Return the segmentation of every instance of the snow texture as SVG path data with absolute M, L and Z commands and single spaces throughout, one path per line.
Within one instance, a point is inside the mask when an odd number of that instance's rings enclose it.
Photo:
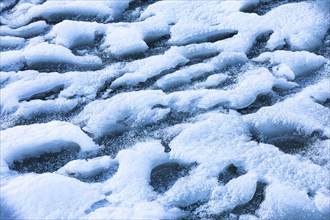
M 322 0 L 249 0 L 175 1 L 111 0 L 97 1 L 7 0 L 0 3 L 0 132 L 1 192 L 0 197 L 1 219 L 252 219 L 330 219 L 330 214 L 330 20 L 330 2 Z

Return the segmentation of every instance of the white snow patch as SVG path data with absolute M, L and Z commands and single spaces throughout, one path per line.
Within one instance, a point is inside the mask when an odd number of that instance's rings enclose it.
M 84 217 L 84 211 L 90 207 L 95 202 L 104 198 L 104 197 L 96 187 L 79 181 L 75 179 L 56 174 L 46 173 L 44 174 L 28 174 L 14 178 L 6 185 L 1 188 L 1 200 L 7 205 L 14 208 L 16 214 L 19 218 L 42 219 L 78 219 Z
M 112 166 L 114 162 L 109 156 L 101 156 L 92 159 L 84 160 L 85 159 L 78 160 L 74 160 L 68 163 L 63 167 L 59 169 L 56 173 L 68 176 L 82 177 L 86 177 L 99 173 L 99 172 L 110 168 L 111 164 Z
M 293 51 L 283 51 L 279 50 L 274 52 L 266 52 L 255 58 L 253 60 L 257 62 L 264 62 L 269 61 L 271 66 L 273 66 L 273 70 L 277 76 L 283 76 L 289 80 L 293 80 L 298 77 L 303 76 L 322 67 L 326 63 L 326 59 L 324 57 L 305 51 L 291 52 Z
M 76 117 L 75 121 L 78 123 L 84 123 L 83 131 L 84 130 L 91 133 L 97 137 L 107 134 L 113 134 L 120 133 L 128 128 L 133 128 L 155 123 L 165 117 L 171 110 L 167 107 L 167 100 L 165 99 L 165 95 L 162 91 L 150 90 L 145 91 L 139 91 L 119 94 L 107 100 L 97 100 L 87 105 L 81 113 Z M 163 108 L 156 107 L 157 105 L 165 106 Z M 107 111 L 105 109 L 111 110 L 111 114 Z
M 99 148 L 90 137 L 89 137 L 78 127 L 68 122 L 52 121 L 52 122 L 41 124 L 35 124 L 22 126 L 18 126 L 1 131 L 0 130 L 1 138 L 1 159 L 5 161 L 8 165 L 15 160 L 19 160 L 25 157 L 35 155 L 46 152 L 54 152 L 61 150 L 63 143 L 69 143 L 63 146 L 70 147 L 75 145 L 69 144 L 74 143 L 79 145 L 81 151 L 91 151 Z M 3 167 L 2 163 L 1 167 Z

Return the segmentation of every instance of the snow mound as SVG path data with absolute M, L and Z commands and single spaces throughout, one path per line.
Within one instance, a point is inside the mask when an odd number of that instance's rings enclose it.
M 67 122 L 54 121 L 44 124 L 37 124 L 22 126 L 18 126 L 1 131 L 1 140 L 2 144 L 1 149 L 1 160 L 6 163 L 1 165 L 2 169 L 7 164 L 11 163 L 15 160 L 19 160 L 25 157 L 31 156 L 47 152 L 55 152 L 61 150 L 62 147 L 75 147 L 75 144 L 78 145 L 81 151 L 91 151 L 99 148 L 90 137 L 88 137 L 79 127 Z
M 76 178 L 82 179 L 86 179 L 99 174 L 103 171 L 108 170 L 113 166 L 114 166 L 116 161 L 112 160 L 109 156 L 102 156 L 100 157 L 99 157 L 87 160 L 75 160 L 71 161 L 64 166 L 57 170 L 56 173 L 67 176 L 73 176 Z
M 68 49 L 64 47 L 46 43 L 42 43 L 37 45 L 30 48 L 25 48 L 24 52 L 18 51 L 12 51 L 4 52 L 1 60 L 1 69 L 9 71 L 14 70 L 20 70 L 24 66 L 26 65 L 31 68 L 34 69 L 42 68 L 43 65 L 57 64 L 70 65 L 76 66 L 80 68 L 87 68 L 96 69 L 101 67 L 102 63 L 101 59 L 95 56 L 85 55 L 87 56 L 76 56 Z M 16 67 L 20 67 L 19 69 Z
M 50 114 L 51 112 L 60 113 L 67 113 L 74 109 L 79 104 L 83 103 L 89 99 L 95 98 L 97 92 L 105 82 L 115 76 L 114 72 L 111 68 L 107 68 L 101 71 L 89 72 L 68 72 L 63 74 L 54 72 L 52 73 L 39 73 L 32 71 L 27 71 L 19 72 L 15 74 L 11 74 L 7 80 L 9 84 L 4 88 L 0 90 L 1 98 L 1 115 L 4 116 L 9 114 L 13 114 L 18 118 L 30 118 L 38 114 Z M 78 76 L 80 80 L 76 80 Z M 20 89 L 24 86 L 24 90 Z
M 49 27 L 45 21 L 36 21 L 25 26 L 17 28 L 14 29 L 7 26 L 2 26 L 0 35 L 5 36 L 10 36 L 19 37 L 28 38 L 36 36 L 45 32 Z
M 273 70 L 276 75 L 281 77 L 281 76 L 290 80 L 294 80 L 296 77 L 303 76 L 322 67 L 326 63 L 326 59 L 324 57 L 305 51 L 293 52 L 289 51 L 285 51 L 277 50 L 279 51 L 262 53 L 261 55 L 253 59 L 254 61 L 259 62 L 270 62 L 270 66 Z
M 6 205 L 15 209 L 15 215 L 19 218 L 32 218 L 55 219 L 76 219 L 84 216 L 84 211 L 91 207 L 96 202 L 103 199 L 104 197 L 97 188 L 91 185 L 83 183 L 75 179 L 62 176 L 57 174 L 46 173 L 41 175 L 32 174 L 16 177 L 8 184 L 1 189 L 2 198 L 5 204 Z
M 302 132 L 308 135 L 312 134 L 314 132 L 320 132 L 323 136 L 329 137 L 330 110 L 319 103 L 323 103 L 330 98 L 329 83 L 328 79 L 325 79 L 316 84 L 306 88 L 301 92 L 292 97 L 288 98 L 282 102 L 279 102 L 272 106 L 262 108 L 254 114 L 246 116 L 246 120 L 255 128 L 257 133 L 261 135 L 269 138 L 283 135 L 289 132 Z
M 79 17 L 79 16 L 96 19 L 110 21 L 114 19 L 119 16 L 121 12 L 127 8 L 130 0 L 125 0 L 121 1 L 104 1 L 100 2 L 88 1 L 83 4 L 78 1 L 64 1 L 60 2 L 54 1 L 46 1 L 42 4 L 38 5 L 27 5 L 23 7 L 24 3 L 21 5 L 20 10 L 16 10 L 15 12 L 4 17 L 4 23 L 16 28 L 26 25 L 36 18 L 40 18 L 44 19 L 48 21 L 52 21 L 58 19 Z
M 107 134 L 109 135 L 123 132 L 130 127 L 132 128 L 141 127 L 146 125 L 155 123 L 166 116 L 170 111 L 170 109 L 165 107 L 167 105 L 165 95 L 162 91 L 138 91 L 140 92 L 123 93 L 106 100 L 98 100 L 93 102 L 86 106 L 82 112 L 77 116 L 76 121 L 78 123 L 82 123 L 86 124 L 82 129 L 91 133 L 97 137 Z M 106 108 L 111 109 L 111 114 L 103 110 Z

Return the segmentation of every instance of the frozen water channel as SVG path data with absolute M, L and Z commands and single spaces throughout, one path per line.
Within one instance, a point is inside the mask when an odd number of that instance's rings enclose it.
M 1 192 L 0 197 L 1 219 L 262 219 L 330 219 L 330 0 L 117 0 L 5 0 L 0 3 L 0 88 Z

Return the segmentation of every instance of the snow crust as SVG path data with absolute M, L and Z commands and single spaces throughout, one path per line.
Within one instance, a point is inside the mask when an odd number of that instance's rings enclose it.
M 1 201 L 2 217 L 22 219 L 240 219 L 330 219 L 330 213 L 330 107 L 329 12 L 330 2 L 321 0 L 298 1 L 243 0 L 239 1 L 146 1 L 134 0 L 79 1 L 9 0 L 0 3 L 0 81 Z M 42 166 L 43 160 L 49 160 L 56 168 L 50 171 L 21 171 L 18 166 Z M 63 154 L 63 151 L 78 151 L 76 156 Z

